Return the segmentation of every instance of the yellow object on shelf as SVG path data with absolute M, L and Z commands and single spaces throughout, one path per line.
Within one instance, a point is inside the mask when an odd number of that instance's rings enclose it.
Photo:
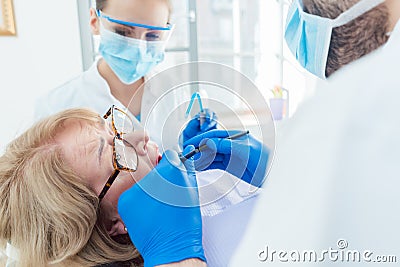
M 289 116 L 289 91 L 278 85 L 275 85 L 273 89 L 270 90 L 273 94 L 273 98 L 269 98 L 271 112 L 273 116 L 274 120 L 280 120 Z
M 282 87 L 281 87 L 277 85 L 276 84 L 272 90 L 271 90 L 274 96 L 274 98 L 283 98 L 283 91 Z

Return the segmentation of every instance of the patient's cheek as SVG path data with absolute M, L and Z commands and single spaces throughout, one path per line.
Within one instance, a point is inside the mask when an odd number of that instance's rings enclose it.
M 141 180 L 148 174 L 149 174 L 152 169 L 147 165 L 143 164 L 141 168 L 137 170 L 137 171 L 130 174 L 133 180 L 134 180 L 134 184 L 138 183 Z

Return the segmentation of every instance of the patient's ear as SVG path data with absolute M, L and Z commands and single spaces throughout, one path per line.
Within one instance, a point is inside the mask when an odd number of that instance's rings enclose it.
M 110 236 L 115 236 L 120 235 L 127 234 L 127 231 L 123 222 L 121 222 L 123 221 L 119 219 L 114 221 L 113 221 L 111 225 L 111 229 L 107 229 L 108 232 Z
M 97 16 L 96 11 L 94 8 L 91 8 L 90 11 L 90 26 L 93 34 L 95 35 L 99 35 L 100 33 L 100 20 Z
M 102 223 L 105 229 L 110 236 L 116 236 L 120 235 L 127 234 L 127 232 L 125 228 L 125 226 L 116 209 L 107 199 L 103 199 L 103 200 L 100 204 L 100 208 L 99 219 Z

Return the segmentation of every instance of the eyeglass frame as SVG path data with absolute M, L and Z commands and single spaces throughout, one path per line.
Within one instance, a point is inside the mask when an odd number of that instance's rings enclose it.
M 169 31 L 173 28 L 173 24 L 167 23 L 167 27 L 155 26 L 137 23 L 120 20 L 112 18 L 108 15 L 102 12 L 101 10 L 97 9 L 96 8 L 96 13 L 99 18 L 104 18 L 111 22 L 127 26 L 135 27 L 139 27 L 148 29 L 152 30 Z
M 122 132 L 119 132 L 115 126 L 114 113 L 115 110 L 122 113 L 131 121 L 133 127 L 133 122 L 131 117 L 125 112 L 114 105 L 112 105 L 103 117 L 104 119 L 108 119 L 111 114 L 111 124 L 115 135 L 113 139 L 113 164 L 114 170 L 112 174 L 111 174 L 103 188 L 98 197 L 100 202 L 108 191 L 121 171 L 134 172 L 138 169 L 136 165 L 136 169 L 129 168 L 121 165 L 118 161 L 116 151 L 115 143 L 116 139 L 121 140 L 125 144 L 127 144 L 135 150 L 138 164 L 138 156 L 136 150 L 133 145 L 128 142 L 127 140 L 123 139 L 122 135 L 126 133 Z M 132 133 L 134 130 L 132 128 Z

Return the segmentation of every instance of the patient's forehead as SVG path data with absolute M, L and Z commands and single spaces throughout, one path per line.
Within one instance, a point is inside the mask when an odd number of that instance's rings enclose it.
M 87 121 L 75 119 L 69 119 L 64 122 L 62 126 L 54 138 L 56 143 L 60 144 L 64 151 L 66 159 L 71 163 L 75 163 L 83 157 L 90 155 L 88 150 L 93 143 L 97 141 L 99 137 L 99 133 L 101 126 L 99 123 L 92 123 Z
M 108 134 L 104 126 L 101 129 L 101 125 L 81 120 L 71 120 L 66 121 L 66 122 L 58 134 L 55 138 L 55 142 L 60 146 L 63 154 L 63 158 L 73 171 L 87 181 L 93 188 L 97 188 L 100 183 L 105 183 L 105 181 L 99 181 L 98 177 L 106 177 L 103 179 L 107 179 L 108 173 L 113 166 L 111 161 L 112 153 L 111 146 L 101 146 L 101 140 L 107 140 Z M 102 152 L 103 157 L 98 149 L 103 147 Z
M 85 121 L 76 119 L 66 119 L 62 124 L 55 136 L 56 141 L 61 141 L 61 140 L 65 141 L 71 138 L 75 138 L 82 137 L 90 131 L 96 129 L 95 125 L 89 123 Z
M 97 122 L 88 121 L 81 119 L 71 118 L 73 119 L 68 119 L 63 122 L 60 128 L 55 135 L 56 139 L 63 138 L 67 137 L 68 136 L 82 137 L 87 135 L 88 133 L 101 130 L 104 129 L 104 120 Z

